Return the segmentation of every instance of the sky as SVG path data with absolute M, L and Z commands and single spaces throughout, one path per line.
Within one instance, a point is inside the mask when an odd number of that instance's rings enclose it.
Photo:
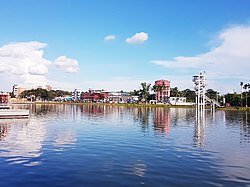
M 81 90 L 96 89 L 103 89 L 111 91 L 131 91 L 135 89 L 140 89 L 140 83 L 145 82 L 153 84 L 155 80 L 166 79 L 171 81 L 171 87 L 177 87 L 181 90 L 188 88 L 193 90 L 192 76 L 205 72 L 207 88 L 217 90 L 222 94 L 235 91 L 240 92 L 240 82 L 249 83 L 250 55 L 250 0 L 244 0 L 192 0 L 188 1 L 182 0 L 101 0 L 45 0 L 41 1 L 27 0 L 0 0 L 0 91 L 11 91 L 14 84 L 18 84 L 23 87 L 32 87 L 50 85 L 55 89 L 61 89 L 70 91 L 76 88 Z

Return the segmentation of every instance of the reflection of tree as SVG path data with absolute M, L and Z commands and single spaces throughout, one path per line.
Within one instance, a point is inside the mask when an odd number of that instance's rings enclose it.
M 154 126 L 155 130 L 161 130 L 159 131 L 164 132 L 168 134 L 170 133 L 170 114 L 169 109 L 163 108 L 155 108 L 154 113 Z
M 150 108 L 146 107 L 137 107 L 139 108 L 134 108 L 133 111 L 133 118 L 135 121 L 139 121 L 141 126 L 142 130 L 144 130 L 148 129 L 149 124 Z
M 239 111 L 241 112 L 235 111 L 225 111 L 226 121 L 226 125 L 229 127 L 238 128 L 240 129 L 240 133 L 241 141 L 244 141 L 249 142 L 250 140 L 250 112 L 248 111 Z

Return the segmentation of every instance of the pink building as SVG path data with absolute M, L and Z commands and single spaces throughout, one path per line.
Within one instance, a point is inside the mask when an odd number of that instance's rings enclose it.
M 155 86 L 156 100 L 159 101 L 166 102 L 170 96 L 170 81 L 166 80 L 157 80 L 156 82 L 155 80 L 155 84 L 154 88 Z
M 9 102 L 10 98 L 10 97 L 9 93 L 1 92 L 0 93 L 0 103 L 3 104 L 4 103 L 5 104 Z

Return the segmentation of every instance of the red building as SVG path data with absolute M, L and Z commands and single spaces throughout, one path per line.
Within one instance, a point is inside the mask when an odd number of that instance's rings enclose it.
M 89 92 L 85 92 L 81 93 L 81 99 L 86 102 L 95 102 L 100 101 L 105 102 L 109 97 L 109 93 L 107 92 L 105 92 L 101 90 L 91 90 L 90 88 Z
M 166 102 L 170 96 L 170 81 L 166 80 L 157 80 L 156 82 L 155 80 L 155 85 L 156 99 L 157 101 Z
M 9 93 L 0 92 L 0 103 L 8 103 L 10 99 L 10 97 Z

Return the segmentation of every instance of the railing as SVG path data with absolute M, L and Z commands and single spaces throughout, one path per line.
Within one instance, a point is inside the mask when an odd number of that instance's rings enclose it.
M 217 101 L 208 97 L 205 95 L 204 98 L 205 100 L 211 103 L 216 105 L 217 107 L 221 107 L 220 103 Z

